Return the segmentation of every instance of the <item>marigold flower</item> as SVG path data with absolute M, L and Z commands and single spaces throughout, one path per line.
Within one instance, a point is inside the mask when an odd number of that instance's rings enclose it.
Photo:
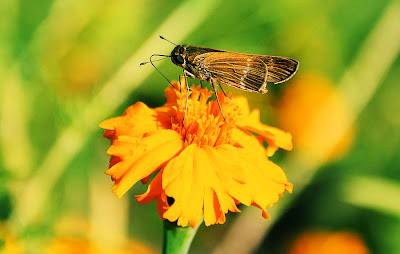
M 225 223 L 225 215 L 228 211 L 239 212 L 237 204 L 251 205 L 261 208 L 263 218 L 269 218 L 266 209 L 276 203 L 285 190 L 291 192 L 293 187 L 280 167 L 268 159 L 279 148 L 291 151 L 292 145 L 291 135 L 279 129 L 262 124 L 259 120 L 259 110 L 250 111 L 246 97 L 232 97 L 230 102 L 222 93 L 218 94 L 225 120 L 221 116 L 217 101 L 209 100 L 213 92 L 193 86 L 186 105 L 186 89 L 182 87 L 182 93 L 170 86 L 166 91 L 167 102 L 164 106 L 152 109 L 141 102 L 129 107 L 122 116 L 101 122 L 100 127 L 106 129 L 103 135 L 113 142 L 107 152 L 111 156 L 109 170 L 105 171 L 114 181 L 113 191 L 120 198 L 137 182 L 147 183 L 151 174 L 156 174 L 145 193 L 136 197 L 140 205 L 156 200 L 159 214 L 162 219 L 167 219 L 172 222 L 177 221 L 178 226 L 190 226 L 194 228 L 202 219 L 203 215 L 206 226 Z M 268 144 L 266 150 L 263 145 L 264 139 Z M 175 81 L 174 86 L 179 86 Z
M 347 104 L 339 90 L 326 78 L 322 76 L 314 74 L 306 74 L 292 82 L 287 88 L 283 94 L 280 104 L 278 115 L 278 120 L 281 126 L 291 133 L 297 149 L 301 149 L 306 151 L 314 156 L 329 151 L 324 160 L 330 160 L 339 158 L 347 153 L 353 142 L 355 131 L 354 125 L 348 129 L 339 140 L 332 140 L 332 136 L 339 132 L 341 127 L 346 125 L 350 116 Z M 323 119 L 317 119 L 322 108 L 324 110 Z M 337 143 L 331 148 L 328 147 L 333 142 Z
M 345 254 L 368 254 L 369 250 L 368 249 L 362 240 L 357 234 L 350 232 L 337 232 L 317 231 L 313 232 L 311 231 L 303 234 L 295 240 L 288 253 L 291 254 L 317 254 L 321 253 L 328 254 L 334 254 L 338 253 Z

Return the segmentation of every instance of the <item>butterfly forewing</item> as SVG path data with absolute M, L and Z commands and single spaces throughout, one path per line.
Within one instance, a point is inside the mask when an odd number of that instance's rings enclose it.
M 265 63 L 255 55 L 251 55 L 228 52 L 212 52 L 204 54 L 198 56 L 198 59 L 201 59 L 203 67 L 211 74 L 213 80 L 236 88 L 248 91 L 263 93 L 267 91 L 265 90 L 268 71 Z

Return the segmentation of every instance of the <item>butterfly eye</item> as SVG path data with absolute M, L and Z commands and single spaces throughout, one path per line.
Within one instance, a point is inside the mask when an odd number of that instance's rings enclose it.
M 176 64 L 182 65 L 184 62 L 184 60 L 182 56 L 180 55 L 173 55 L 172 58 L 173 62 Z

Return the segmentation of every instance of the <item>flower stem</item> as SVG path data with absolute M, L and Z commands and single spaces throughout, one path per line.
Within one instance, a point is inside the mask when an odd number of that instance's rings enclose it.
M 199 226 L 193 229 L 189 226 L 185 227 L 176 226 L 178 224 L 167 221 L 169 220 L 164 220 L 164 237 L 163 250 L 163 254 L 184 254 L 188 253 L 189 248 L 196 233 L 199 227 Z

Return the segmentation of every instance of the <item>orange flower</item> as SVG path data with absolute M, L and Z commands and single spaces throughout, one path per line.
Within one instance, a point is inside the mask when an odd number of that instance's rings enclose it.
M 317 254 L 321 253 L 328 254 L 332 253 L 333 254 L 339 253 L 344 254 L 368 254 L 369 251 L 360 237 L 356 234 L 349 232 L 334 232 L 316 231 L 314 232 L 308 232 L 303 234 L 295 240 L 288 253 L 291 254 Z
M 164 106 L 152 109 L 140 102 L 128 108 L 122 116 L 107 120 L 99 125 L 106 130 L 103 135 L 113 142 L 107 152 L 111 155 L 110 168 L 106 172 L 115 182 L 113 190 L 120 199 L 136 182 L 147 183 L 151 174 L 156 174 L 144 194 L 136 196 L 139 203 L 144 204 L 156 199 L 159 214 L 162 219 L 167 219 L 172 222 L 177 221 L 178 226 L 185 226 L 189 223 L 193 229 L 201 220 L 203 215 L 206 226 L 225 222 L 225 215 L 228 211 L 241 212 L 236 206 L 241 203 L 247 206 L 253 205 L 262 209 L 263 218 L 269 218 L 266 209 L 276 203 L 285 190 L 291 193 L 293 185 L 288 182 L 285 174 L 281 168 L 268 159 L 279 147 L 288 150 L 292 149 L 291 135 L 278 129 L 259 123 L 259 110 L 250 111 L 247 101 L 244 97 L 233 97 L 230 102 L 221 92 L 218 95 L 226 121 L 221 116 L 217 102 L 209 100 L 213 92 L 197 87 L 193 87 L 186 105 L 186 89 L 182 87 L 182 94 L 171 86 L 166 91 L 167 102 Z M 270 145 L 265 149 L 263 145 L 264 140 Z M 188 106 L 186 114 L 184 108 Z
M 327 161 L 339 158 L 347 153 L 353 142 L 355 131 L 354 125 L 350 128 L 341 136 L 336 140 L 332 140 L 348 121 L 350 116 L 348 108 L 342 94 L 329 80 L 322 76 L 314 74 L 307 74 L 298 78 L 287 87 L 280 102 L 278 117 L 279 122 L 282 127 L 290 131 L 297 149 L 305 151 L 315 157 L 322 153 L 328 155 L 324 155 L 323 159 Z M 332 146 L 333 141 L 336 145 Z M 323 113 L 321 116 L 321 109 Z
M 60 236 L 50 240 L 48 244 L 43 247 L 41 253 L 51 254 L 55 253 L 60 254 L 72 254 L 70 253 L 89 254 L 93 253 L 100 254 L 106 254 L 110 253 L 117 254 L 130 254 L 134 253 L 147 254 L 152 254 L 157 252 L 151 248 L 140 241 L 134 240 L 127 240 L 127 242 L 123 244 L 118 246 L 111 246 L 103 245 L 100 243 L 91 242 L 86 239 L 73 236 Z

